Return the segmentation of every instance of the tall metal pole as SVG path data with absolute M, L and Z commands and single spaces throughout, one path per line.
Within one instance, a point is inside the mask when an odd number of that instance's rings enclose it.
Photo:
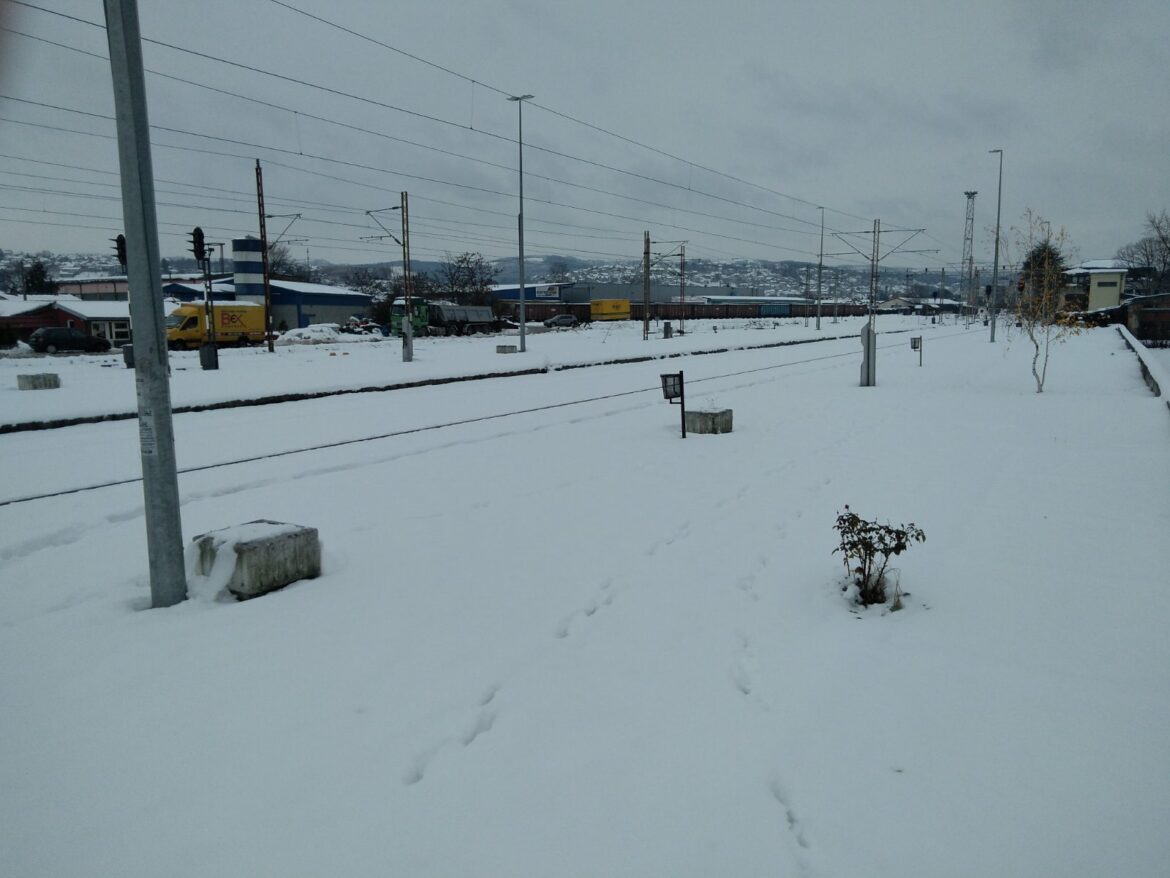
M 965 300 L 961 306 L 970 309 L 974 307 L 976 302 L 976 293 L 973 255 L 974 205 L 977 192 L 973 191 L 965 191 L 967 201 L 962 262 L 962 270 L 965 274 L 966 292 Z
M 680 326 L 679 335 L 685 334 L 685 273 L 686 269 L 685 250 L 685 244 L 680 244 L 680 311 L 679 320 Z
M 834 269 L 832 285 L 833 305 L 833 323 L 839 322 L 839 289 L 840 269 Z
M 268 352 L 274 352 L 273 326 L 271 310 L 271 295 L 268 247 L 266 228 L 266 216 L 264 202 L 262 168 L 258 158 L 255 166 L 261 249 L 261 256 L 264 297 L 264 314 L 265 332 Z
M 168 607 L 185 600 L 187 596 L 166 347 L 156 212 L 146 98 L 136 0 L 105 0 L 104 5 L 113 84 L 127 254 L 127 278 L 134 335 L 135 373 L 149 573 L 152 607 Z
M 809 325 L 808 301 L 810 289 L 810 267 L 805 264 L 804 277 L 804 288 L 803 292 L 804 302 L 803 306 L 804 314 L 804 327 Z
M 518 103 L 519 192 L 518 237 L 519 263 L 519 287 L 520 304 L 519 311 L 520 333 L 520 352 L 526 352 L 526 320 L 525 303 L 526 299 L 525 278 L 524 243 L 523 184 L 523 153 L 522 110 L 523 102 L 532 99 L 534 95 L 527 94 L 518 96 L 511 96 L 506 99 Z
M 824 207 L 820 207 L 821 215 L 820 246 L 819 244 L 817 281 L 817 301 L 816 328 L 819 332 L 821 328 L 822 275 L 823 270 L 824 230 Z
M 650 304 L 651 293 L 650 268 L 650 232 L 645 230 L 644 235 L 643 270 L 643 340 L 649 340 Z
M 412 282 L 410 262 L 409 237 L 408 194 L 405 190 L 400 195 L 400 206 L 402 233 L 403 271 L 404 317 L 402 325 L 403 351 L 403 362 L 413 362 L 413 323 Z
M 871 261 L 871 268 L 868 323 L 872 331 L 874 328 L 877 296 L 880 267 L 880 220 L 875 219 L 873 230 L 873 247 Z
M 995 343 L 996 321 L 996 302 L 998 295 L 998 266 L 1000 239 L 1000 229 L 1002 185 L 1003 149 L 999 148 L 990 150 L 989 153 L 999 153 L 999 168 L 997 198 L 996 229 L 994 249 L 993 276 L 989 306 L 990 314 L 990 342 Z

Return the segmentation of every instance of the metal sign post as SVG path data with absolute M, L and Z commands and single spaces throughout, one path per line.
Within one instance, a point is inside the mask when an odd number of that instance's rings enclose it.
M 681 437 L 686 439 L 685 400 L 685 394 L 683 372 L 674 373 L 665 373 L 661 374 L 663 396 L 672 406 L 677 398 L 680 406 Z
M 923 350 L 923 337 L 911 337 L 911 349 L 919 351 L 919 365 L 922 366 Z

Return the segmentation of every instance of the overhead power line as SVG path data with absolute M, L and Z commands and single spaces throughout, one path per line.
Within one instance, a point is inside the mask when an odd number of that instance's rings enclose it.
M 145 42 L 217 63 L 280 79 L 304 87 L 419 117 L 425 120 L 475 132 L 505 142 L 514 143 L 513 138 L 370 98 L 227 59 L 163 41 L 143 38 Z M 366 128 L 342 122 L 231 91 L 210 86 L 160 71 L 150 71 L 154 75 L 306 118 L 326 124 L 339 126 L 372 136 L 379 137 L 507 171 L 513 170 L 509 166 Z M 651 207 L 679 212 L 712 220 L 791 234 L 817 234 L 811 231 L 748 221 L 655 201 L 544 175 L 530 174 L 533 178 L 610 197 L 622 198 Z M 184 136 L 201 137 L 235 145 L 306 157 L 443 185 L 449 185 L 493 195 L 510 197 L 510 193 L 443 180 L 311 154 L 174 128 L 156 126 L 159 130 Z M 626 175 L 746 209 L 793 220 L 811 227 L 813 223 L 805 219 L 693 188 L 592 160 L 528 143 L 529 148 L 612 172 Z M 592 124 L 552 108 L 537 104 L 545 111 L 684 164 L 795 202 L 815 206 L 813 202 L 707 167 Z M 279 6 L 408 58 L 502 95 L 509 94 L 504 90 L 484 83 L 418 56 L 362 34 L 278 0 L 271 0 Z M 653 223 L 696 234 L 709 235 L 756 246 L 808 255 L 805 250 L 744 238 L 671 224 Z M 95 28 L 104 29 L 102 24 L 19 0 L 10 0 L 15 4 Z M 633 222 L 648 222 L 638 218 L 602 211 L 595 211 L 562 202 L 532 198 L 535 202 L 588 212 Z M 102 55 L 8 28 L 3 28 L 19 35 L 102 60 L 107 60 Z M 84 112 L 43 103 L 38 106 L 70 112 Z M 854 214 L 828 207 L 829 211 L 850 216 Z M 159 144 L 166 147 L 184 149 L 172 144 Z M 207 151 L 211 154 L 232 155 Z M 100 114 L 87 114 L 101 118 Z
M 510 143 L 516 142 L 513 138 L 436 116 L 283 74 L 143 36 L 143 42 L 211 61 L 284 81 L 444 125 L 472 132 Z M 533 104 L 549 113 L 689 166 L 786 199 L 814 207 L 823 205 L 743 179 L 691 161 L 616 133 L 541 104 Z M 531 148 L 667 186 L 769 213 L 813 226 L 810 220 L 757 207 L 710 193 L 545 148 L 535 144 L 525 144 Z M 340 25 L 277 0 L 271 0 L 284 8 L 373 43 L 394 52 L 503 95 L 509 93 L 377 40 L 368 38 Z M 19 0 L 10 0 L 15 4 L 93 27 L 105 29 L 102 24 Z M 853 218 L 864 219 L 848 212 L 826 206 L 826 210 Z M 180 80 L 196 86 L 201 84 L 186 80 Z

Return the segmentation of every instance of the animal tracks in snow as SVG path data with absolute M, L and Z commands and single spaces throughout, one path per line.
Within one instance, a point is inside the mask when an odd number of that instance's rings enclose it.
M 555 636 L 560 639 L 568 637 L 574 624 L 575 620 L 591 618 L 601 609 L 612 604 L 614 599 L 614 593 L 612 589 L 612 579 L 607 578 L 601 584 L 597 593 L 581 608 L 571 613 L 560 621 L 555 630 Z
M 669 536 L 655 541 L 649 545 L 644 553 L 648 556 L 654 556 L 658 550 L 666 546 L 672 545 L 679 540 L 689 536 L 691 525 L 688 520 L 677 527 Z
M 760 693 L 760 664 L 748 635 L 740 630 L 735 633 L 736 640 L 730 670 L 730 677 L 735 690 L 762 711 L 769 711 L 771 706 Z
M 806 836 L 796 811 L 791 803 L 791 798 L 786 789 L 779 779 L 774 776 L 768 782 L 769 790 L 776 801 L 783 808 L 787 826 L 799 846 L 804 849 L 811 848 Z
M 492 684 L 481 696 L 471 718 L 457 734 L 439 741 L 416 755 L 402 776 L 403 785 L 411 786 L 423 780 L 432 763 L 441 752 L 456 745 L 462 748 L 470 747 L 478 738 L 492 730 L 497 719 L 498 712 L 493 703 L 501 687 L 497 684 Z
M 763 555 L 758 555 L 750 570 L 736 580 L 737 588 L 745 594 L 748 598 L 754 602 L 759 600 L 759 595 L 756 586 L 759 576 L 768 566 L 768 558 Z

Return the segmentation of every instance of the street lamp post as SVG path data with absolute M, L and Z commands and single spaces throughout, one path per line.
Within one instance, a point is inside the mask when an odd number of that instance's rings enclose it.
M 996 300 L 998 293 L 998 264 L 1000 240 L 1000 215 L 1002 192 L 1002 176 L 1003 152 L 1001 148 L 989 150 L 991 154 L 999 154 L 999 167 L 997 203 L 996 228 L 994 250 L 993 273 L 989 308 L 990 312 L 990 342 L 995 343 L 996 319 Z
M 515 96 L 509 96 L 507 100 L 518 103 L 518 138 L 519 204 L 518 227 L 519 275 L 519 292 L 520 352 L 526 352 L 525 279 L 524 247 L 523 182 L 523 153 L 522 112 L 523 102 L 532 99 L 535 95 L 529 94 Z

